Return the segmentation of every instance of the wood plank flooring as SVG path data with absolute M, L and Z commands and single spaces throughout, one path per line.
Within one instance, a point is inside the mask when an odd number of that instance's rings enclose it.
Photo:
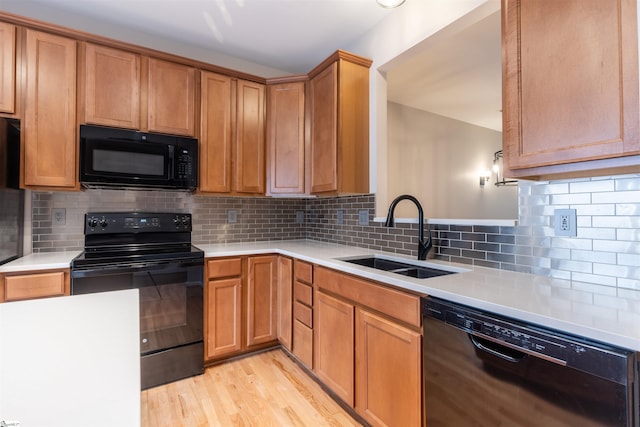
M 141 395 L 141 427 L 184 426 L 278 426 L 362 426 L 333 400 L 294 362 L 279 348 L 208 368 L 203 375 L 197 376 L 143 391 Z

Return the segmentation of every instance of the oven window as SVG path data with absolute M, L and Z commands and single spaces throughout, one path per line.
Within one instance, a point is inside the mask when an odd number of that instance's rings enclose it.
M 164 156 L 160 154 L 147 153 L 128 151 L 119 151 L 99 149 L 93 149 L 93 170 L 96 171 L 114 173 L 121 173 L 133 175 L 165 176 L 164 163 Z
M 145 287 L 139 289 L 140 307 L 140 332 L 144 333 L 183 326 L 187 324 L 187 287 L 183 285 L 171 284 L 158 287 Z

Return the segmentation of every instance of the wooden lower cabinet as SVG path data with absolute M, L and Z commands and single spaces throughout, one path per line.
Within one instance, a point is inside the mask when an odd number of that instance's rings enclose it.
M 208 310 L 206 321 L 208 328 L 207 334 L 206 355 L 206 359 L 210 359 L 218 356 L 235 353 L 240 351 L 242 347 L 241 336 L 241 295 L 242 285 L 240 277 L 217 280 L 210 280 L 208 284 L 208 292 L 206 303 Z
M 314 371 L 319 379 L 369 423 L 373 426 L 405 427 L 421 425 L 422 409 L 421 331 L 419 313 L 419 297 L 319 267 L 315 275 L 314 338 Z
M 314 370 L 318 378 L 350 406 L 354 406 L 355 401 L 354 382 L 354 305 L 318 291 L 316 295 L 316 303 L 314 309 L 315 317 Z
M 293 315 L 292 311 L 293 291 L 293 259 L 279 255 L 277 263 L 277 317 L 277 337 L 282 346 L 288 350 L 292 350 L 292 336 L 293 332 L 292 327 Z
M 52 270 L 32 272 L 8 273 L 0 275 L 1 284 L 0 291 L 0 302 L 5 301 L 14 301 L 68 295 L 70 294 L 70 269 L 61 269 L 59 270 Z
M 295 259 L 294 264 L 293 303 L 293 337 L 292 354 L 304 365 L 309 369 L 313 369 L 313 342 L 314 338 L 313 327 L 313 264 Z
M 373 426 L 419 426 L 421 422 L 421 346 L 421 334 L 386 319 L 361 309 L 356 309 L 356 411 Z
M 276 291 L 277 275 L 277 256 L 266 256 L 248 257 L 247 299 L 246 320 L 246 348 L 274 341 L 277 339 L 277 325 L 276 321 L 277 315 Z
M 277 343 L 276 326 L 276 310 L 277 256 L 267 256 L 220 258 L 206 259 L 205 314 L 205 361 L 215 361 Z

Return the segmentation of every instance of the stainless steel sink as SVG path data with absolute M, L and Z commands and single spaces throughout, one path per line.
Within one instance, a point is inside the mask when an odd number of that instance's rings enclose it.
M 457 273 L 455 271 L 451 271 L 416 265 L 388 259 L 372 256 L 366 256 L 368 257 L 356 258 L 344 258 L 340 260 L 362 266 L 390 272 L 410 277 L 422 279 Z

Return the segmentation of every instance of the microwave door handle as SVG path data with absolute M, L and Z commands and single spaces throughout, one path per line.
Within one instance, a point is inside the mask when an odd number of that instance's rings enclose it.
M 175 173 L 174 169 L 175 165 L 175 152 L 174 147 L 170 145 L 168 148 L 169 148 L 168 164 L 168 169 L 167 173 L 169 179 L 174 179 L 175 177 Z

